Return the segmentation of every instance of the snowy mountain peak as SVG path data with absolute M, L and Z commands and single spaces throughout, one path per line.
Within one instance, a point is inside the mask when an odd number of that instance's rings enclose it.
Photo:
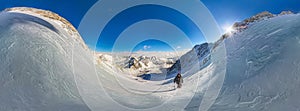
M 153 52 L 139 52 L 137 53 L 132 53 L 128 55 L 128 53 L 109 53 L 111 54 L 105 53 L 100 53 L 96 54 L 96 56 L 97 64 L 104 67 L 111 69 L 115 68 L 116 69 L 113 69 L 126 74 L 129 74 L 135 77 L 141 75 L 148 73 L 161 73 L 175 63 L 177 59 L 177 56 L 175 56 L 174 52 L 159 52 L 161 53 Z
M 260 13 L 259 13 L 251 17 L 246 19 L 241 22 L 238 22 L 234 23 L 233 28 L 233 29 L 237 31 L 241 31 L 247 28 L 247 24 L 248 25 L 251 23 L 262 20 L 271 18 L 277 16 L 267 11 L 265 11 Z
M 278 15 L 287 15 L 294 14 L 292 11 L 283 11 Z
M 169 74 L 173 74 L 179 72 L 183 73 L 189 70 L 193 67 L 199 67 L 195 69 L 201 69 L 210 64 L 210 54 L 211 48 L 213 44 L 205 43 L 203 43 L 199 45 L 195 45 L 192 50 L 191 50 L 182 56 L 169 68 L 168 67 L 168 72 Z

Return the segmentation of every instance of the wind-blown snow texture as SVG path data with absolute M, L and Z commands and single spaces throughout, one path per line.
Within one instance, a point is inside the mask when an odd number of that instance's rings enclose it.
M 252 23 L 249 28 L 242 32 L 232 36 L 225 40 L 227 55 L 227 69 L 225 82 L 220 95 L 215 103 L 210 110 L 216 111 L 223 110 L 251 111 L 255 110 L 280 111 L 288 110 L 291 111 L 295 111 L 300 110 L 300 97 L 299 93 L 300 89 L 300 51 L 299 53 L 300 45 L 300 14 L 294 15 L 285 15 L 276 17 L 258 22 Z
M 0 111 L 45 111 L 64 110 L 62 111 L 70 110 L 88 110 L 88 108 L 81 99 L 79 94 L 73 77 L 72 62 L 72 43 L 77 44 L 76 35 L 72 35 L 66 31 L 69 29 L 64 29 L 59 21 L 52 20 L 33 13 L 29 14 L 22 12 L 0 12 L 0 51 L 1 49 L 0 58 Z
M 299 80 L 300 62 L 300 18 L 300 14 L 290 15 L 284 15 L 252 23 L 243 31 L 228 37 L 219 46 L 215 48 L 208 54 L 211 59 L 204 68 L 196 62 L 189 62 L 184 60 L 193 60 L 202 59 L 195 55 L 184 54 L 181 58 L 181 64 L 184 64 L 181 70 L 184 79 L 183 88 L 175 91 L 172 82 L 173 78 L 168 78 L 158 81 L 137 81 L 137 78 L 123 75 L 116 71 L 113 64 L 109 64 L 109 62 L 100 62 L 99 64 L 92 60 L 95 58 L 86 47 L 77 32 L 74 34 L 69 33 L 71 29 L 62 26 L 63 23 L 58 20 L 51 19 L 32 12 L 16 11 L 2 12 L 0 14 L 0 111 L 53 111 L 57 110 L 68 111 L 113 110 L 131 110 L 135 109 L 140 110 L 199 110 L 200 104 L 208 107 L 201 107 L 201 111 L 207 109 L 213 111 L 256 111 L 260 110 L 275 111 L 295 111 L 300 110 L 299 104 L 300 96 L 300 78 Z M 226 76 L 222 89 L 214 104 L 206 103 L 202 103 L 201 100 L 214 100 L 209 96 L 205 96 L 204 92 L 217 87 L 208 87 L 217 81 L 221 73 L 225 71 L 222 67 L 226 65 Z M 112 61 L 113 57 L 104 54 L 103 58 L 108 61 Z M 103 87 L 96 86 L 100 80 Z M 221 58 L 226 54 L 226 62 Z M 225 44 L 227 52 L 221 47 Z M 117 101 L 122 107 L 114 105 Z M 93 75 L 96 71 L 98 76 Z

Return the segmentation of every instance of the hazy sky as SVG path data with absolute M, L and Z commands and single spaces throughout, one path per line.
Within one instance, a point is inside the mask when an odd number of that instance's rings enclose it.
M 129 27 L 120 34 L 123 38 L 138 37 L 146 36 L 176 39 L 172 42 L 166 44 L 166 41 L 148 40 L 135 45 L 134 47 L 126 47 L 126 44 L 130 44 L 130 40 L 126 41 L 126 39 L 123 40 L 123 43 L 119 43 L 119 49 L 116 49 L 116 51 L 122 51 L 130 49 L 130 50 L 135 51 L 143 50 L 144 51 L 167 51 L 172 49 L 177 50 L 190 48 L 194 45 L 199 43 L 204 40 L 202 35 L 198 33 L 199 37 L 197 39 L 190 37 L 185 37 L 193 35 L 182 32 L 177 28 L 171 24 L 161 21 L 147 21 L 135 24 Z M 263 11 L 269 11 L 273 13 L 279 13 L 283 10 L 290 10 L 294 12 L 300 12 L 300 0 L 202 0 L 205 6 L 209 9 L 216 20 L 222 31 L 224 31 L 223 29 L 231 25 L 236 21 L 240 21 L 253 15 Z M 32 7 L 43 9 L 50 10 L 57 13 L 62 16 L 68 20 L 77 28 L 82 18 L 87 11 L 97 0 L 33 0 L 0 0 L 0 10 L 11 7 L 21 6 Z M 185 21 L 176 25 L 185 29 L 192 33 L 194 28 L 189 28 L 193 26 Z M 194 44 L 191 45 L 186 45 L 182 42 L 184 38 L 190 38 Z M 103 51 L 109 51 L 106 49 L 111 49 L 112 47 L 103 45 L 96 50 Z M 112 38 L 106 37 L 103 41 L 108 43 L 113 42 L 117 38 Z M 184 16 L 176 15 L 174 21 L 179 20 L 184 20 Z M 94 45 L 89 42 L 90 38 L 88 37 L 84 37 L 85 42 L 90 46 Z M 154 23 L 155 24 L 160 24 L 159 27 L 155 27 Z M 142 17 L 150 14 L 146 13 L 140 17 Z M 118 29 L 112 29 L 110 35 L 113 31 Z M 190 6 L 184 6 L 188 8 Z M 129 19 L 124 21 L 130 21 Z

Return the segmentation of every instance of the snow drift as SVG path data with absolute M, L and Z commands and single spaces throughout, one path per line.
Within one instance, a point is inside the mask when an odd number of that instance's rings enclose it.
M 29 8 L 12 8 L 0 13 L 0 51 L 1 49 L 0 58 L 0 90 L 0 111 L 32 111 L 75 110 L 88 110 L 89 108 L 85 105 L 80 96 L 75 83 L 72 66 L 72 47 L 74 43 L 80 45 L 84 55 L 88 53 L 82 40 L 78 33 L 72 25 L 66 23 L 66 21 L 57 15 L 53 14 L 47 11 Z M 47 16 L 43 16 L 46 12 Z M 58 19 L 53 18 L 58 17 Z

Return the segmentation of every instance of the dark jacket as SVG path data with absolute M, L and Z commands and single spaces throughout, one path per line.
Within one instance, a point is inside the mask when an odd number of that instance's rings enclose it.
M 174 83 L 178 84 L 182 84 L 183 83 L 183 79 L 181 75 L 179 74 L 178 73 L 174 80 Z

